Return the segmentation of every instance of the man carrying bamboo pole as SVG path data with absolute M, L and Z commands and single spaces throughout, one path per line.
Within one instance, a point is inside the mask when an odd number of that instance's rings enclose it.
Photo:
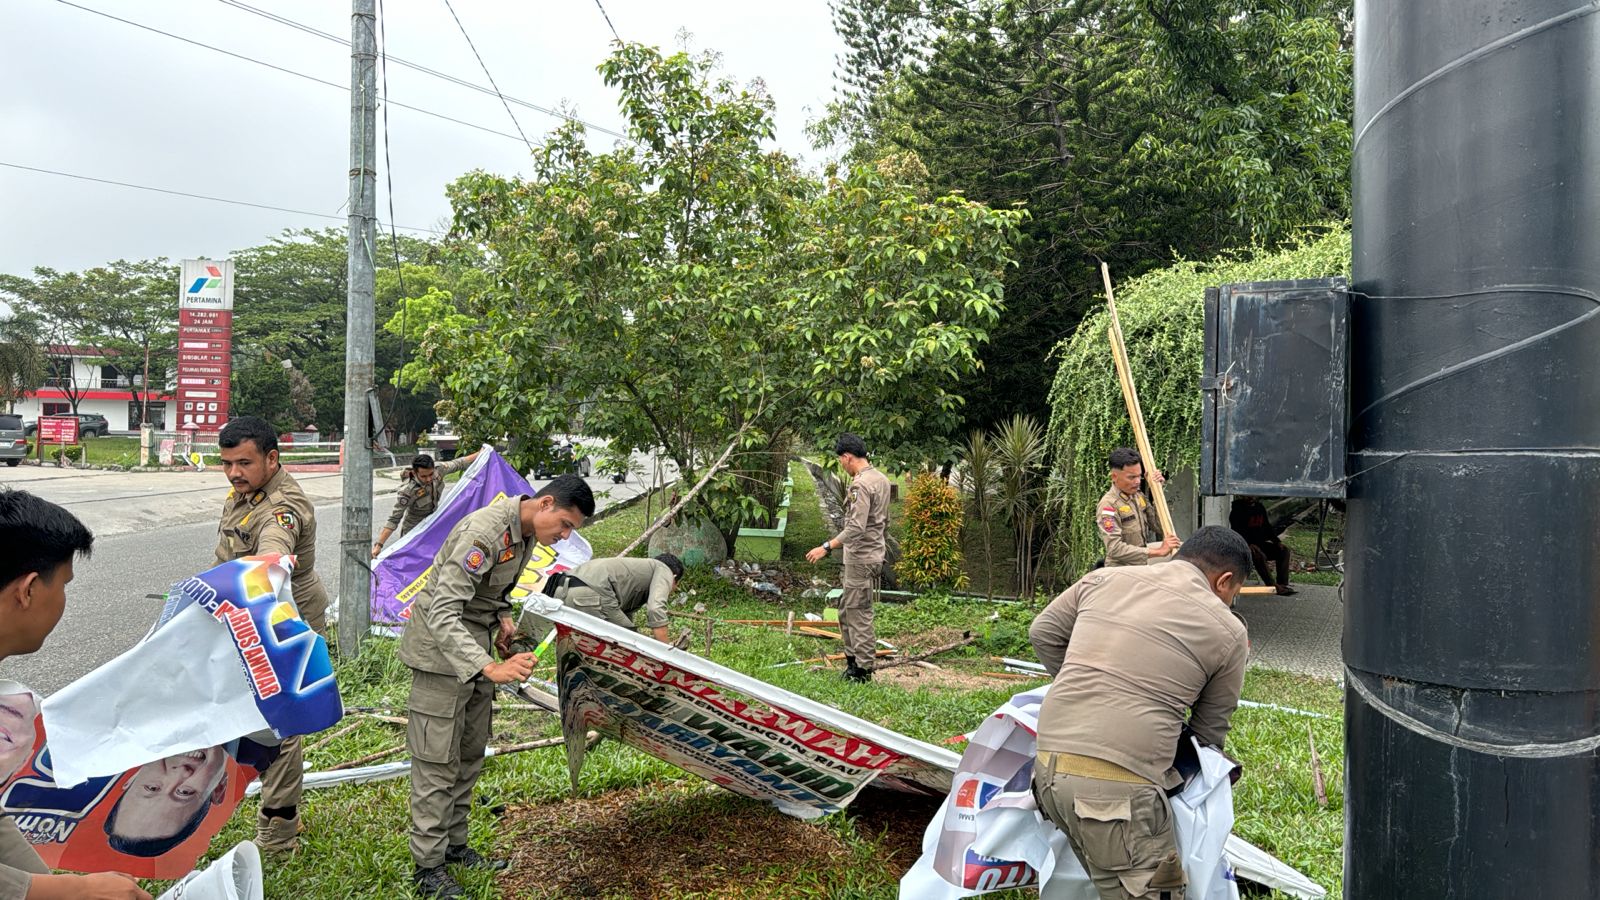
M 1154 505 L 1147 501 L 1141 489 L 1144 477 L 1143 463 L 1138 452 L 1132 448 L 1122 447 L 1111 452 L 1109 459 L 1111 488 L 1101 497 L 1097 506 L 1097 532 L 1105 547 L 1105 567 L 1147 565 L 1152 559 L 1165 558 L 1178 549 L 1180 542 L 1176 535 L 1169 534 L 1162 540 L 1153 540 L 1164 534 Z M 1152 477 L 1160 480 L 1160 472 L 1152 470 Z

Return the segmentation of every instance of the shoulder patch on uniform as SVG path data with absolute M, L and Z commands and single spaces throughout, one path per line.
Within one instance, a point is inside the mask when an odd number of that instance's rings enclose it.
M 1142 495 L 1137 498 L 1138 506 L 1142 509 L 1146 507 L 1147 503 Z
M 512 534 L 510 530 L 508 529 L 501 534 L 501 543 L 503 548 L 510 548 L 513 542 Z
M 273 512 L 275 520 L 279 526 L 291 531 L 295 530 L 298 524 L 298 520 L 290 510 L 277 510 Z
M 1099 520 L 1100 527 L 1108 534 L 1115 533 L 1118 527 L 1119 521 L 1114 511 L 1110 511 L 1102 510 Z
M 478 574 L 488 567 L 489 549 L 481 543 L 476 542 L 460 561 L 464 570 L 471 574 Z
M 428 488 L 425 486 L 421 486 L 415 491 L 415 496 L 420 497 L 426 496 L 428 492 Z
M 497 559 L 497 564 L 502 564 L 511 560 L 516 556 L 516 551 L 513 549 L 508 547 L 501 552 Z

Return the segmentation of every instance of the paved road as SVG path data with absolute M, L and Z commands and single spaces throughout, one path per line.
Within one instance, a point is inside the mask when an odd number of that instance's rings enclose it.
M 216 541 L 217 517 L 228 486 L 219 473 L 121 473 L 25 467 L 0 468 L 0 483 L 26 489 L 69 508 L 96 532 L 93 558 L 77 566 L 63 620 L 39 653 L 0 661 L 0 677 L 18 680 L 47 695 L 128 648 L 147 632 L 162 603 L 144 595 L 163 593 L 172 584 L 210 566 Z M 341 477 L 335 473 L 306 473 L 297 477 L 317 507 L 317 564 L 331 595 L 337 593 L 338 547 L 342 526 Z M 590 478 L 600 508 L 641 493 L 646 486 L 635 479 L 617 486 L 605 478 Z M 375 481 L 374 533 L 388 517 L 397 481 L 379 476 Z

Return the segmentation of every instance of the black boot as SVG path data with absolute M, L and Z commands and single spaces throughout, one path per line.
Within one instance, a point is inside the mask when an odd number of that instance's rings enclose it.
M 416 891 L 419 896 L 433 900 L 455 900 L 464 896 L 464 892 L 460 885 L 446 870 L 444 865 L 424 869 L 419 868 L 414 873 L 413 880 Z
M 445 865 L 460 865 L 470 868 L 496 872 L 505 870 L 510 867 L 509 861 L 502 859 L 492 859 L 484 857 L 469 846 L 463 845 L 459 847 L 451 847 L 447 849 L 445 856 Z
M 859 665 L 854 657 L 847 656 L 848 665 L 842 676 L 847 680 L 856 683 L 865 683 L 871 681 L 871 672 Z

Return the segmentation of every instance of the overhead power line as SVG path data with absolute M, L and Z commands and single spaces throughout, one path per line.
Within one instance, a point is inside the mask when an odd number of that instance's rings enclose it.
M 589 121 L 561 110 L 537 104 L 509 95 L 504 95 L 493 89 L 391 54 L 387 60 L 392 63 L 486 95 L 499 97 L 502 101 L 547 115 L 584 125 L 588 130 L 625 140 L 629 139 L 624 133 Z M 346 46 L 350 44 L 349 39 L 237 0 L 218 0 L 226 5 L 247 13 L 267 19 L 314 36 Z
M 58 3 L 163 36 L 310 81 L 349 93 L 349 86 L 327 80 L 186 37 L 65 0 L 56 0 Z M 389 101 L 396 106 L 466 127 L 525 143 L 525 138 L 419 107 L 395 101 Z
M 347 217 L 342 216 L 233 199 L 218 197 L 139 184 L 0 161 L 1 167 L 109 185 L 238 206 L 281 212 L 345 222 Z M 442 235 L 447 233 L 436 229 L 413 226 L 391 225 L 391 227 L 411 231 Z
M 494 91 L 495 95 L 499 98 L 508 115 L 532 154 L 534 148 L 523 133 L 520 125 L 506 100 L 505 96 L 501 93 L 486 64 L 449 0 L 444 0 L 445 5 L 458 27 Z
M 622 43 L 622 39 L 602 3 L 601 0 L 594 0 L 601 13 L 609 29 L 618 43 Z

